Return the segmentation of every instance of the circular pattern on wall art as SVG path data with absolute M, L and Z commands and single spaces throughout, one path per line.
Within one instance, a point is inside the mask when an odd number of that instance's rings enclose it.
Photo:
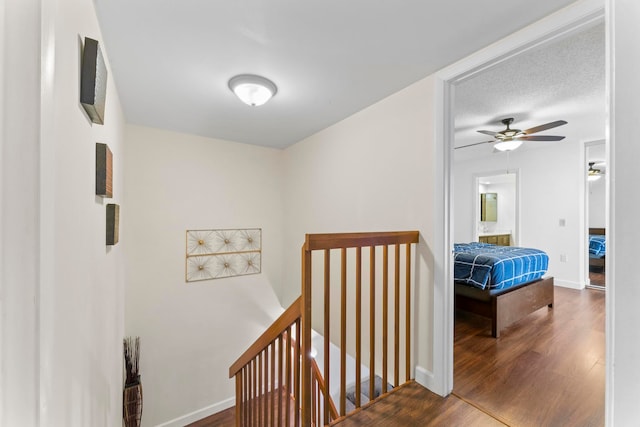
M 224 229 L 202 230 L 186 230 L 186 282 L 214 279 L 251 274 L 257 274 L 261 272 L 261 229 Z

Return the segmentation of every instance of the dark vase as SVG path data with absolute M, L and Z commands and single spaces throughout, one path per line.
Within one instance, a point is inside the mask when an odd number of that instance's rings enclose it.
M 141 425 L 141 421 L 143 405 L 143 400 L 142 387 L 139 374 L 134 381 L 125 385 L 123 396 L 123 418 L 125 427 L 138 427 Z

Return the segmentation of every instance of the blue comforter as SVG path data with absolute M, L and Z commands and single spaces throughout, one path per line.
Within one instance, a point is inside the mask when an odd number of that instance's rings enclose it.
M 604 235 L 589 235 L 589 255 L 594 258 L 599 258 L 605 256 L 606 252 L 606 239 Z
M 454 244 L 454 279 L 481 289 L 504 289 L 540 278 L 545 274 L 548 268 L 548 256 L 544 251 L 528 248 L 500 246 L 482 243 L 469 243 L 467 244 Z

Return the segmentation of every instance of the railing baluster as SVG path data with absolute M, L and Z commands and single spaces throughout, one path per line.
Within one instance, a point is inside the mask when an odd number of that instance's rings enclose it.
M 330 365 L 330 285 L 330 250 L 327 248 L 324 252 L 324 354 L 324 378 L 325 382 L 324 395 L 325 406 L 324 404 L 324 424 L 329 424 L 329 409 L 326 403 L 329 397 Z
M 346 306 L 347 302 L 346 287 L 347 259 L 347 253 L 346 248 L 341 248 L 341 322 L 340 327 L 341 331 L 340 346 L 340 415 L 344 417 L 346 409 L 346 350 L 347 328 Z
M 314 424 L 318 426 L 319 418 L 319 411 L 317 403 L 318 396 L 317 395 L 317 382 L 314 375 L 312 376 L 311 383 L 312 384 L 311 391 L 311 407 L 312 419 L 314 420 Z
M 369 400 L 373 400 L 374 396 L 375 376 L 375 289 L 376 276 L 375 255 L 376 255 L 375 246 L 370 246 L 370 315 L 369 319 L 370 329 L 370 353 L 369 368 L 370 372 L 369 379 Z
M 236 413 L 237 415 L 239 410 L 240 416 L 236 418 L 236 427 L 241 427 L 245 425 L 246 415 L 246 381 L 247 375 L 246 370 L 246 366 L 240 370 L 242 378 L 242 387 L 241 398 L 242 406 L 239 408 L 236 407 Z
M 257 378 L 257 420 L 260 426 L 264 425 L 262 415 L 263 414 L 262 409 L 263 401 L 262 397 L 263 397 L 262 391 L 263 375 L 263 351 L 258 355 L 257 364 L 258 373 Z
M 260 420 L 261 416 L 261 406 L 260 385 L 261 381 L 260 376 L 261 371 L 260 364 L 260 359 L 256 357 L 255 362 L 255 394 L 254 398 L 255 402 L 254 409 L 254 422 L 256 426 L 260 426 L 261 424 Z
M 361 365 L 362 361 L 361 356 L 361 281 L 361 248 L 356 246 L 356 317 L 355 321 L 356 325 L 355 338 L 356 336 L 356 347 L 355 352 L 356 356 L 355 367 L 355 382 L 356 394 L 355 398 L 356 402 L 356 407 L 361 407 Z
M 235 411 L 236 425 L 238 425 L 238 421 L 241 419 L 242 397 L 241 399 L 242 388 L 241 383 L 242 385 L 242 370 L 235 376 L 236 388 L 236 395 L 235 399 L 236 399 Z
M 285 346 L 286 358 L 286 369 L 285 373 L 286 377 L 285 381 L 286 383 L 286 395 L 285 424 L 287 427 L 290 426 L 290 417 L 291 409 L 290 407 L 292 391 L 291 386 L 292 367 L 291 364 L 291 327 L 289 326 L 286 331 L 286 342 Z
M 312 258 L 311 253 L 311 249 L 303 246 L 302 251 L 302 258 L 303 262 L 302 269 L 302 299 L 301 318 L 302 338 L 299 344 L 302 350 L 301 399 L 297 404 L 301 408 L 302 424 L 306 427 L 310 426 L 311 422 L 311 402 L 310 398 L 311 376 L 310 361 L 312 324 L 312 271 L 311 264 Z
M 273 427 L 274 419 L 275 419 L 273 411 L 273 395 L 275 392 L 275 384 L 276 380 L 275 371 L 275 362 L 276 358 L 275 345 L 275 340 L 269 344 L 269 413 L 269 426 Z
M 411 244 L 406 244 L 405 279 L 405 288 L 406 298 L 405 296 L 406 303 L 405 307 L 406 315 L 405 325 L 406 339 L 406 372 L 405 381 L 409 381 L 411 377 L 411 300 Z
M 251 386 L 252 384 L 252 376 L 251 378 L 252 370 L 252 362 L 248 363 L 247 375 L 248 373 L 247 382 L 247 415 L 245 419 L 245 426 L 251 426 L 251 416 L 252 394 L 252 390 Z
M 394 318 L 395 322 L 394 333 L 394 386 L 399 386 L 399 353 L 400 345 L 399 341 L 400 337 L 400 263 L 400 249 L 399 244 L 394 245 L 395 255 L 395 261 L 394 280 L 395 286 L 394 290 L 395 294 L 394 299 Z
M 383 327 L 382 336 L 382 392 L 387 393 L 388 373 L 388 273 L 388 245 L 383 245 L 383 277 L 382 275 L 383 282 L 383 304 L 382 329 Z
M 244 408 L 244 418 L 243 426 L 248 426 L 250 418 L 250 403 L 251 405 L 250 396 L 250 363 L 244 368 L 245 372 L 245 396 L 244 403 L 245 401 Z
M 296 335 L 294 350 L 294 401 L 296 406 L 295 415 L 295 427 L 300 427 L 300 395 L 301 361 L 301 353 L 300 349 L 301 335 L 301 326 L 299 318 L 295 323 Z
M 261 401 L 262 421 L 261 426 L 268 426 L 268 375 L 269 372 L 268 367 L 268 350 L 266 347 L 262 353 L 262 381 L 261 390 L 262 396 Z
M 256 425 L 255 412 L 255 399 L 256 393 L 255 395 L 256 381 L 256 372 L 255 359 L 253 359 L 251 365 L 252 374 L 251 375 L 251 397 L 250 395 L 251 403 L 250 422 L 251 426 Z
M 284 389 L 283 378 L 283 357 L 285 356 L 283 348 L 283 336 L 281 333 L 278 338 L 278 348 L 279 352 L 278 357 L 278 403 L 278 426 L 282 426 L 283 414 L 283 406 L 282 397 Z

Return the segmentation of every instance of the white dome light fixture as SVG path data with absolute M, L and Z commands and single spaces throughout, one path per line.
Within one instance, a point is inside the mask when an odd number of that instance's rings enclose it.
M 259 106 L 264 104 L 277 93 L 277 86 L 271 81 L 261 76 L 246 74 L 238 75 L 230 79 L 228 83 L 229 88 L 236 94 L 241 101 L 250 106 Z
M 501 141 L 494 144 L 494 148 L 500 151 L 512 151 L 518 148 L 522 145 L 523 141 L 522 140 L 514 139 L 504 139 L 506 140 L 501 140 Z

